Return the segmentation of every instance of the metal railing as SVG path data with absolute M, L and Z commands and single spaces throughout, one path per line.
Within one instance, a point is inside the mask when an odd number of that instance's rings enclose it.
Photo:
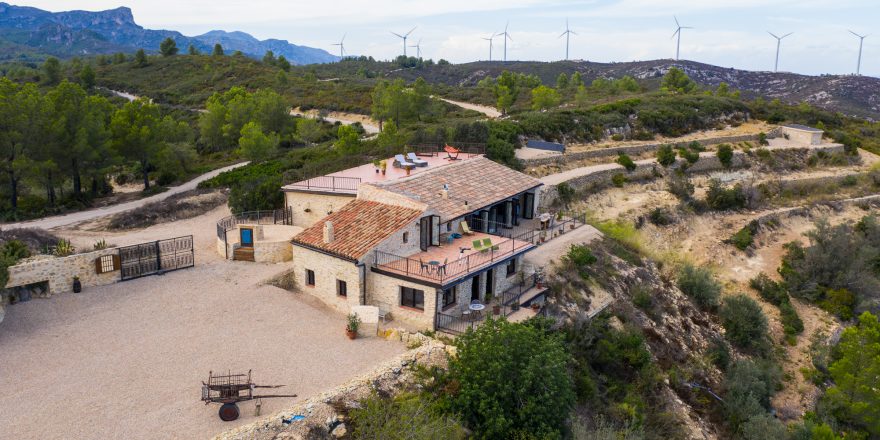
M 466 332 L 468 328 L 473 328 L 481 324 L 483 320 L 475 320 L 469 317 L 451 315 L 441 312 L 437 312 L 435 318 L 435 329 L 458 335 Z
M 432 281 L 442 284 L 446 281 L 455 279 L 463 275 L 484 267 L 494 262 L 508 258 L 517 251 L 531 245 L 530 243 L 509 239 L 496 244 L 494 243 L 490 248 L 470 254 L 465 257 L 439 264 L 423 260 L 404 257 L 376 250 L 375 254 L 374 267 L 406 276 L 424 280 Z
M 244 224 L 269 225 L 274 224 L 293 225 L 292 211 L 291 207 L 281 208 L 283 209 L 259 211 L 250 211 L 225 217 L 221 219 L 216 223 L 218 239 L 226 240 L 226 233 L 230 230 L 234 229 L 237 225 Z
M 426 156 L 429 155 L 446 154 L 444 149 L 447 143 L 441 142 L 436 143 L 426 143 L 410 145 L 408 148 L 413 151 L 418 155 Z M 456 142 L 447 144 L 457 149 L 460 153 L 468 156 L 475 155 L 481 155 L 486 154 L 487 147 L 485 143 L 468 143 Z
M 556 215 L 552 216 L 549 225 L 543 230 L 540 226 L 528 225 L 509 226 L 499 222 L 484 220 L 475 216 L 468 217 L 467 220 L 468 225 L 472 230 L 506 238 L 511 238 L 521 241 L 528 242 L 535 245 L 539 245 L 557 235 L 561 235 L 570 230 L 575 229 L 586 224 L 586 214 L 563 211 L 561 221 Z M 543 236 L 544 240 L 540 240 Z
M 300 189 L 337 192 L 345 192 L 356 193 L 362 180 L 361 178 L 332 176 L 319 176 L 290 184 L 289 187 Z

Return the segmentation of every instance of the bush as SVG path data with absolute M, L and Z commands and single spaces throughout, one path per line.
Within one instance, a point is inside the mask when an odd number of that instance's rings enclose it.
M 738 183 L 730 188 L 724 187 L 718 179 L 711 179 L 709 182 L 709 188 L 707 192 L 706 199 L 707 205 L 714 210 L 723 210 L 740 209 L 746 206 L 746 200 L 742 185 Z
M 702 308 L 711 310 L 718 307 L 721 290 L 721 285 L 715 280 L 713 275 L 708 269 L 688 264 L 683 265 L 678 274 L 678 287 L 696 303 Z
M 853 318 L 856 301 L 855 294 L 844 288 L 839 289 L 828 289 L 825 291 L 824 300 L 820 302 L 820 306 L 826 311 L 839 317 L 844 320 L 849 320 Z
M 635 170 L 637 166 L 631 158 L 627 154 L 623 153 L 619 153 L 619 155 L 616 161 L 619 164 L 624 167 L 627 171 L 631 172 Z
M 665 226 L 674 223 L 674 218 L 671 212 L 667 208 L 659 207 L 652 210 L 649 214 L 648 218 L 651 223 L 658 226 Z
M 561 203 L 565 206 L 568 206 L 574 199 L 576 193 L 574 189 L 566 182 L 562 182 L 556 186 L 558 198 Z
M 725 299 L 719 313 L 728 339 L 735 345 L 744 349 L 762 349 L 766 347 L 766 339 L 768 331 L 768 322 L 766 317 L 757 302 L 747 296 L 740 294 Z
M 661 166 L 667 167 L 675 163 L 676 159 L 676 153 L 671 145 L 661 145 L 657 151 L 657 161 Z
M 725 397 L 725 411 L 728 415 L 728 419 L 734 427 L 739 427 L 753 417 L 765 414 L 770 407 L 770 399 L 781 384 L 781 372 L 778 366 L 767 360 L 738 360 L 730 367 L 724 379 Z
M 699 159 L 699 153 L 685 148 L 679 148 L 678 150 L 679 156 L 686 160 L 688 164 L 692 164 L 696 163 Z
M 360 402 L 360 407 L 352 410 L 350 414 L 352 430 L 352 438 L 359 439 L 387 439 L 391 440 L 418 439 L 422 440 L 441 439 L 462 439 L 466 438 L 464 430 L 455 420 L 444 415 L 437 409 L 435 404 L 418 395 L 404 394 L 391 399 L 374 396 Z
M 690 201 L 694 193 L 694 187 L 689 178 L 684 172 L 677 170 L 669 175 L 667 181 L 668 191 L 682 201 Z
M 766 133 L 762 132 L 761 131 L 758 135 L 758 141 L 759 145 L 764 146 L 770 145 L 769 144 L 769 143 Z
M 559 437 L 575 401 L 572 380 L 567 371 L 572 359 L 559 339 L 536 327 L 511 323 L 502 318 L 498 320 L 490 319 L 475 329 L 470 329 L 456 340 L 457 356 L 449 361 L 449 380 L 458 390 L 448 398 L 450 406 L 475 433 L 475 438 L 509 438 L 519 432 L 528 432 L 538 438 Z
M 271 210 L 279 208 L 283 205 L 284 201 L 283 193 L 279 189 L 282 185 L 282 181 L 281 176 L 266 176 L 242 182 L 231 187 L 228 203 L 232 212 L 237 213 L 260 210 Z
M 738 249 L 744 251 L 750 247 L 753 243 L 753 233 L 751 227 L 750 229 L 748 225 L 742 228 L 729 239 L 728 242 L 734 245 Z
M 722 144 L 718 146 L 716 154 L 719 160 L 725 168 L 729 168 L 732 164 L 733 154 L 734 156 L 732 147 L 728 144 Z
M 778 306 L 788 301 L 788 295 L 783 286 L 769 278 L 765 273 L 761 273 L 756 277 L 749 281 L 750 287 L 758 292 L 762 299 L 774 305 Z
M 621 173 L 617 173 L 612 176 L 612 184 L 616 187 L 623 187 L 627 181 L 627 179 L 625 175 Z

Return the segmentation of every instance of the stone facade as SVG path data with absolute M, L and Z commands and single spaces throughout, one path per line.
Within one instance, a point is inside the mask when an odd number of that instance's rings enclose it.
M 393 320 L 398 321 L 421 328 L 433 329 L 436 310 L 437 290 L 433 287 L 376 273 L 369 273 L 367 281 L 368 302 L 390 312 Z M 407 287 L 423 291 L 424 295 L 424 309 L 420 310 L 400 305 L 400 293 L 401 287 Z
M 803 145 L 818 145 L 822 144 L 823 132 L 799 129 L 794 127 L 782 126 L 780 129 L 782 135 L 792 142 Z
M 295 191 L 285 191 L 285 206 L 292 207 L 293 225 L 304 228 L 308 228 L 322 219 L 332 212 L 337 210 L 355 198 L 353 194 L 330 194 Z
M 345 314 L 349 313 L 352 306 L 360 305 L 359 299 L 361 290 L 360 273 L 361 268 L 353 262 L 319 252 L 300 246 L 294 245 L 293 257 L 292 262 L 296 287 L 300 291 L 314 296 L 338 311 Z M 337 295 L 337 279 L 346 282 L 347 297 Z M 306 285 L 306 270 L 312 270 L 315 274 L 315 286 Z M 367 271 L 370 269 L 364 266 L 363 270 Z
M 9 279 L 5 287 L 10 288 L 44 282 L 48 282 L 49 294 L 55 294 L 72 292 L 72 283 L 75 276 L 79 277 L 83 288 L 110 284 L 120 281 L 120 271 L 116 270 L 100 274 L 96 273 L 95 260 L 105 255 L 117 255 L 119 251 L 115 248 L 64 257 L 40 256 L 28 259 L 8 268 Z
M 228 259 L 233 259 L 234 250 L 238 247 L 240 240 L 240 227 L 251 227 L 254 231 L 254 262 L 277 263 L 292 260 L 292 246 L 289 240 L 302 230 L 298 227 L 286 225 L 252 225 L 243 224 L 226 232 L 226 242 L 218 237 L 216 247 L 218 254 Z

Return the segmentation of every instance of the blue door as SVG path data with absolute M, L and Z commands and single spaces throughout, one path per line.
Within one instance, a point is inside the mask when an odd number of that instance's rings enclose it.
M 253 229 L 247 228 L 240 228 L 240 243 L 242 247 L 253 247 Z

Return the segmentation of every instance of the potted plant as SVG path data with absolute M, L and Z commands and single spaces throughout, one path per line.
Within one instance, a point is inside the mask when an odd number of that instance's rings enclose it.
M 386 173 L 387 167 L 387 163 L 385 160 L 381 160 L 379 164 L 379 168 L 381 171 L 382 175 L 385 175 Z
M 80 293 L 82 289 L 81 281 L 80 280 L 78 276 L 74 276 L 73 281 L 73 292 L 76 293 Z
M 377 173 L 377 175 L 380 171 L 380 167 L 381 161 L 378 159 L 374 159 L 372 162 L 375 168 L 375 173 Z
M 540 310 L 541 307 L 539 303 L 537 302 L 532 302 L 530 306 L 533 311 L 537 314 Z
M 361 322 L 359 316 L 353 313 L 349 313 L 347 317 L 347 321 L 346 332 L 347 337 L 352 340 L 356 339 L 359 326 Z
M 501 311 L 501 306 L 497 304 L 496 304 L 492 306 L 493 314 L 493 315 L 497 316 L 500 315 Z

